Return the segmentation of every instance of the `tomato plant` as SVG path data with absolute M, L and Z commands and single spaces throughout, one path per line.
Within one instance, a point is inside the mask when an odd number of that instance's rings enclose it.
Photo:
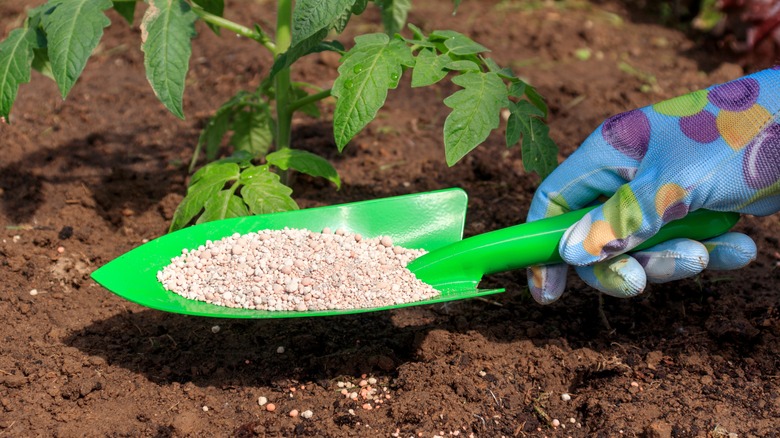
M 183 97 L 196 21 L 203 21 L 215 32 L 228 31 L 255 41 L 273 55 L 274 64 L 257 89 L 240 91 L 217 109 L 202 131 L 192 157 L 191 171 L 202 154 L 208 162 L 192 175 L 186 195 L 173 216 L 171 231 L 195 222 L 298 208 L 286 179 L 288 171 L 293 170 L 329 180 L 338 187 L 341 181 L 334 167 L 321 156 L 295 147 L 290 141 L 292 116 L 297 111 L 320 117 L 317 101 L 334 96 L 333 134 L 339 152 L 378 114 L 390 90 L 397 88 L 404 73 L 411 71 L 411 87 L 430 86 L 448 77 L 461 88 L 442 102 L 452 110 L 444 122 L 443 139 L 446 163 L 452 166 L 486 139 L 500 124 L 500 112 L 507 107 L 506 146 L 520 144 L 526 169 L 545 176 L 557 165 L 556 150 L 543 121 L 547 114 L 546 104 L 534 88 L 485 55 L 490 51 L 464 34 L 449 30 L 435 30 L 427 34 L 409 23 L 409 36 L 401 36 L 412 0 L 373 0 L 374 7 L 379 7 L 386 33 L 358 35 L 349 49 L 329 36 L 341 34 L 353 16 L 362 14 L 369 6 L 369 0 L 277 0 L 276 26 L 273 37 L 258 24 L 246 26 L 224 18 L 224 0 L 148 0 L 140 25 L 146 77 L 159 100 L 174 115 L 184 119 Z M 105 12 L 112 7 L 132 25 L 138 1 L 132 0 L 53 0 L 29 11 L 23 27 L 13 30 L 0 44 L 0 116 L 8 120 L 19 86 L 30 81 L 32 68 L 55 80 L 64 99 L 75 83 L 110 22 Z M 330 90 L 291 80 L 298 59 L 319 51 L 335 51 L 341 55 L 338 76 Z M 220 144 L 228 134 L 233 154 L 218 158 Z

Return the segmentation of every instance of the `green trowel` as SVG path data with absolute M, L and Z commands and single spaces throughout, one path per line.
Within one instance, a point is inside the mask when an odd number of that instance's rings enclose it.
M 501 289 L 478 289 L 482 276 L 536 265 L 559 262 L 558 244 L 565 230 L 587 213 L 586 209 L 543 220 L 514 226 L 462 239 L 467 207 L 467 195 L 462 189 L 446 189 L 437 191 L 285 212 L 221 220 L 192 226 L 163 236 L 132 250 L 103 266 L 92 274 L 93 279 L 115 294 L 149 308 L 175 313 L 226 318 L 284 318 L 338 315 L 383 310 L 478 297 L 505 291 Z M 265 229 L 281 229 L 286 227 L 307 229 L 318 232 L 327 227 L 361 234 L 366 237 L 389 236 L 397 246 L 427 249 L 427 254 L 413 261 L 408 267 L 420 279 L 440 291 L 442 295 L 427 300 L 384 307 L 350 309 L 334 311 L 265 311 L 224 307 L 188 299 L 165 290 L 157 280 L 157 273 L 185 248 L 189 249 L 236 233 L 243 234 Z M 645 248 L 673 238 L 685 237 L 700 240 L 726 233 L 740 217 L 735 213 L 719 213 L 700 210 L 667 225 L 652 239 L 637 249 Z

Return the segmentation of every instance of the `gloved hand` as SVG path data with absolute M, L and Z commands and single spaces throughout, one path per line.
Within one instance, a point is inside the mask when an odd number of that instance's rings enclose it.
M 624 254 L 651 237 L 665 224 L 700 208 L 767 216 L 780 210 L 780 69 L 775 68 L 609 118 L 541 184 L 533 199 L 527 220 L 532 221 L 586 207 L 604 195 L 610 198 L 567 230 L 559 246 L 559 252 L 566 263 L 575 266 L 580 277 L 591 286 L 615 297 L 631 297 L 643 291 L 647 282 L 664 282 L 692 276 L 704 269 L 734 269 L 744 266 L 755 258 L 756 248 L 751 239 L 740 233 L 729 233 L 704 242 L 676 239 L 630 255 Z M 530 292 L 543 305 L 557 300 L 565 289 L 567 264 L 529 268 L 528 276 Z

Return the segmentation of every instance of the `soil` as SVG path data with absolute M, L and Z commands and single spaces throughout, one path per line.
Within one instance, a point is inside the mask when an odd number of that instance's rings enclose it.
M 271 62 L 253 43 L 227 34 L 218 37 L 199 24 L 187 84 L 184 122 L 174 117 L 158 103 L 145 80 L 138 22 L 130 27 L 112 12 L 112 23 L 83 75 L 64 102 L 52 81 L 37 74 L 20 91 L 9 125 L 1 126 L 0 219 L 0 318 L 0 436 L 235 437 L 464 436 L 592 436 L 703 437 L 780 435 L 780 258 L 778 217 L 744 217 L 736 228 L 753 236 L 759 247 L 758 260 L 740 271 L 703 274 L 694 279 L 653 286 L 636 299 L 602 298 L 572 275 L 565 298 L 547 307 L 530 300 L 523 271 L 486 278 L 486 287 L 506 287 L 508 292 L 483 299 L 343 317 L 283 320 L 220 320 L 164 313 L 134 305 L 103 289 L 88 277 L 93 270 L 147 240 L 164 234 L 186 187 L 187 166 L 200 130 L 209 114 L 237 90 L 256 86 Z M 451 1 L 417 1 L 409 19 L 424 29 L 456 29 L 492 49 L 494 58 L 525 76 L 549 100 L 551 132 L 564 159 L 605 117 L 755 71 L 759 64 L 744 65 L 703 36 L 663 25 L 658 15 L 629 1 L 465 1 L 453 17 Z M 456 89 L 450 84 L 412 91 L 407 80 L 391 94 L 381 115 L 341 154 L 337 153 L 328 124 L 332 104 L 324 104 L 325 120 L 295 119 L 295 145 L 330 157 L 342 175 L 343 189 L 300 175 L 292 186 L 302 208 L 458 186 L 470 195 L 466 232 L 470 235 L 522 222 L 540 178 L 523 172 L 519 149 L 505 149 L 500 131 L 452 169 L 445 165 L 440 133 L 448 110 L 440 100 Z M 294 78 L 328 87 L 338 62 L 328 53 L 305 58 Z M 273 27 L 272 1 L 230 2 L 226 17 Z M 357 383 L 372 376 L 385 400 L 370 410 L 341 394 L 339 382 Z M 0 34 L 18 26 L 25 8 L 42 1 L 8 0 L 0 4 Z M 379 30 L 379 16 L 371 11 L 353 22 L 342 41 L 349 42 L 353 33 Z M 257 404 L 261 395 L 277 406 L 272 413 Z M 313 411 L 310 419 L 289 416 L 292 409 Z M 582 47 L 592 52 L 586 61 L 574 54 Z

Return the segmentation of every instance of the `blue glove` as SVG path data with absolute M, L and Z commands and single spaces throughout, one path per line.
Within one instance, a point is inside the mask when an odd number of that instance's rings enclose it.
M 566 263 L 575 266 L 578 274 L 587 284 L 611 296 L 628 297 L 641 293 L 648 282 L 665 282 L 693 276 L 705 269 L 738 269 L 756 257 L 756 246 L 749 237 L 738 233 L 730 233 L 702 242 L 685 239 L 675 239 L 640 252 L 625 254 L 654 235 L 665 224 L 700 208 L 768 216 L 780 210 L 780 71 L 778 67 L 609 118 L 566 160 L 541 184 L 531 204 L 528 222 L 586 207 L 606 195 L 608 200 L 567 230 L 559 245 L 559 252 Z M 544 304 L 557 300 L 565 289 L 567 264 L 529 268 L 529 288 L 535 299 Z

